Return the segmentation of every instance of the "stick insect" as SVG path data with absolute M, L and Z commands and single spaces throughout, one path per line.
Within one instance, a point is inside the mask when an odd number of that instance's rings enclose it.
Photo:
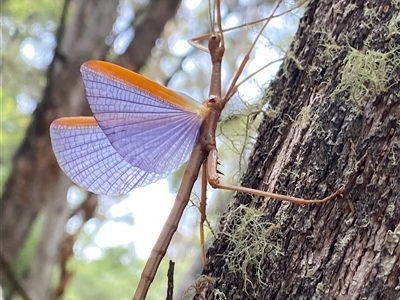
M 225 95 L 221 96 L 221 65 L 225 49 L 219 0 L 215 3 L 217 15 L 217 31 L 209 36 L 208 47 L 212 64 L 212 73 L 208 98 L 201 104 L 185 96 L 176 93 L 140 75 L 110 63 L 99 61 L 90 61 L 83 64 L 81 70 L 88 101 L 94 117 L 73 117 L 56 119 L 52 124 L 50 131 L 53 148 L 60 167 L 74 182 L 88 190 L 98 194 L 111 195 L 125 194 L 135 188 L 147 185 L 165 177 L 188 160 L 186 169 L 172 209 L 146 264 L 136 291 L 132 300 L 144 300 L 160 263 L 165 254 L 187 204 L 201 168 L 203 183 L 201 200 L 202 224 L 205 217 L 205 190 L 208 182 L 213 188 L 249 193 L 264 197 L 300 204 L 323 203 L 332 199 L 343 192 L 342 188 L 321 200 L 310 200 L 267 192 L 244 187 L 220 183 L 217 171 L 217 154 L 215 133 L 221 112 L 241 84 L 238 80 L 249 58 L 251 51 L 262 32 L 276 12 L 283 0 L 279 0 L 271 14 L 266 20 L 252 46 L 239 67 Z M 200 235 L 204 243 L 204 232 Z

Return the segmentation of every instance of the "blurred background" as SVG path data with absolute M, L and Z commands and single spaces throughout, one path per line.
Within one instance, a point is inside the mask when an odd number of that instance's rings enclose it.
M 90 115 L 79 71 L 80 64 L 91 59 L 108 60 L 138 72 L 175 90 L 186 94 L 200 102 L 207 98 L 211 71 L 210 55 L 189 45 L 188 40 L 211 32 L 209 1 L 193 0 L 175 1 L 115 0 L 73 0 L 55 1 L 1 0 L 1 53 L 0 170 L 1 207 L 0 216 L 0 278 L 4 299 L 131 299 L 146 260 L 168 214 L 183 174 L 184 166 L 167 178 L 147 187 L 137 189 L 122 197 L 108 197 L 92 195 L 74 184 L 59 169 L 52 152 L 48 128 L 54 119 L 65 116 Z M 272 19 L 251 55 L 251 61 L 244 71 L 243 78 L 265 65 L 276 62 L 243 84 L 224 112 L 217 132 L 220 167 L 220 171 L 225 174 L 223 180 L 237 183 L 246 166 L 246 161 L 256 137 L 257 125 L 266 109 L 268 96 L 265 90 L 280 65 L 279 59 L 283 57 L 297 28 L 302 9 L 295 9 L 281 17 Z M 175 261 L 175 295 L 178 300 L 201 271 L 198 201 L 200 194 L 197 185 L 193 191 L 192 198 L 149 293 L 148 299 L 158 299 L 165 296 L 168 259 Z M 225 35 L 226 49 L 222 78 L 225 90 L 263 23 L 230 31 Z M 243 0 L 222 2 L 223 29 L 267 17 L 278 1 Z M 231 194 L 208 190 L 209 240 L 218 229 L 218 221 Z M 297 1 L 283 1 L 278 12 L 284 12 L 298 5 Z

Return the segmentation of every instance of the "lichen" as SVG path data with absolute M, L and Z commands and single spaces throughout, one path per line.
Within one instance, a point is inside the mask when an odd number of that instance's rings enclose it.
M 218 289 L 214 289 L 216 290 L 213 290 L 213 294 L 214 298 L 212 299 L 221 300 L 226 300 L 227 298 L 225 294 Z
M 396 13 L 398 14 L 394 14 L 388 24 L 387 28 L 388 32 L 387 36 L 388 38 L 392 38 L 400 34 L 399 26 L 400 22 L 400 14 Z
M 398 151 L 398 147 L 397 145 L 393 145 L 389 150 L 389 157 L 390 161 L 393 166 L 397 166 L 399 163 Z
M 235 221 L 230 225 L 230 229 L 225 232 L 231 245 L 230 246 L 231 251 L 226 256 L 226 261 L 228 261 L 228 267 L 231 272 L 238 272 L 243 277 L 245 288 L 247 284 L 253 285 L 252 279 L 254 276 L 254 269 L 259 283 L 265 284 L 262 279 L 264 271 L 262 265 L 265 260 L 274 260 L 277 256 L 282 255 L 282 251 L 280 243 L 280 236 L 279 226 L 264 219 L 262 211 L 241 205 L 234 211 Z
M 372 50 L 362 51 L 349 47 L 349 51 L 344 60 L 344 66 L 341 75 L 341 80 L 339 84 L 331 95 L 332 97 L 342 92 L 346 91 L 350 93 L 350 96 L 355 106 L 358 113 L 362 114 L 362 98 L 372 94 L 376 96 L 388 90 L 389 86 L 389 82 L 394 69 L 400 62 L 400 57 L 396 53 L 397 49 L 394 49 L 386 53 L 384 53 Z
M 213 287 L 215 283 L 217 278 L 204 275 L 202 275 L 197 278 L 195 282 L 190 285 L 184 292 L 182 296 L 182 299 L 193 299 L 195 298 L 204 299 L 205 294 Z M 218 295 L 219 296 L 223 295 L 223 293 L 219 292 Z M 225 299 L 221 297 L 216 299 Z M 214 295 L 216 290 L 213 290 Z
M 300 112 L 297 116 L 296 119 L 296 123 L 300 125 L 303 129 L 307 127 L 310 122 L 311 118 L 311 106 L 306 106 L 302 108 Z
M 318 51 L 318 56 L 320 60 L 325 61 L 332 61 L 337 57 L 339 52 L 342 50 L 342 46 L 338 45 L 335 39 L 330 31 L 321 31 L 319 32 L 323 35 L 320 41 L 321 46 L 325 49 L 322 51 Z
M 400 0 L 393 0 L 391 1 L 395 8 L 398 9 L 400 8 Z

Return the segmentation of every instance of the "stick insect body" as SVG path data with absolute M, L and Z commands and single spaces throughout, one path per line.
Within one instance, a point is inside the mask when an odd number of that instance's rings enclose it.
M 202 105 L 192 100 L 187 99 L 139 75 L 106 62 L 92 61 L 86 63 L 81 67 L 87 95 L 94 117 L 83 117 L 63 118 L 55 120 L 51 127 L 51 137 L 54 151 L 61 168 L 76 183 L 95 193 L 115 195 L 129 192 L 133 188 L 146 185 L 163 178 L 186 161 L 188 154 L 190 157 L 175 202 L 159 237 L 143 270 L 139 284 L 132 300 L 143 300 L 145 297 L 176 230 L 184 210 L 189 201 L 192 188 L 203 165 L 203 176 L 212 187 L 249 193 L 299 204 L 323 203 L 343 192 L 343 188 L 321 200 L 309 200 L 266 192 L 238 186 L 220 184 L 217 172 L 217 155 L 215 133 L 220 115 L 226 104 L 237 90 L 236 83 L 248 59 L 244 59 L 232 83 L 225 96 L 221 97 L 221 64 L 225 49 L 223 35 L 218 33 L 210 37 L 208 46 L 212 63 L 212 75 L 209 96 Z M 178 131 L 177 135 L 178 141 L 170 145 L 171 139 L 157 138 L 157 134 L 167 136 L 171 128 Z M 158 146 L 166 148 L 165 153 L 154 151 Z M 218 14 L 218 29 L 222 33 L 221 18 Z M 205 221 L 204 205 L 203 204 L 201 224 Z M 271 15 L 275 13 L 281 0 Z M 206 201 L 203 193 L 202 202 Z

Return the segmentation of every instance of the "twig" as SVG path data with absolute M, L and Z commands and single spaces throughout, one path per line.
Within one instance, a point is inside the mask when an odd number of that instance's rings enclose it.
M 169 266 L 167 276 L 168 280 L 167 287 L 167 293 L 166 300 L 172 300 L 173 298 L 174 280 L 174 267 L 175 263 L 171 260 L 169 262 Z

